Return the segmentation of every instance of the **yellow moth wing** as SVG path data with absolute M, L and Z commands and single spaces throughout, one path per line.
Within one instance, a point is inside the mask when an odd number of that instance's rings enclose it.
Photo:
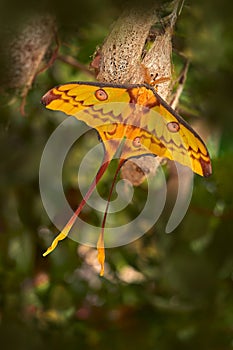
M 52 89 L 41 99 L 48 109 L 59 110 L 69 115 L 73 115 L 98 131 L 103 142 L 114 138 L 125 137 L 132 141 L 139 138 L 141 143 L 142 147 L 128 145 L 123 153 L 125 158 L 129 157 L 142 155 L 150 152 L 156 155 L 165 157 L 179 162 L 184 165 L 188 166 L 195 172 L 203 176 L 208 176 L 212 173 L 209 154 L 205 145 L 198 134 L 164 101 L 160 97 L 153 88 L 144 84 L 138 85 L 119 85 L 99 83 L 86 83 L 79 82 L 65 84 Z M 108 124 L 112 125 L 109 130 Z M 119 126 L 114 130 L 116 124 Z M 134 127 L 130 127 L 131 123 Z

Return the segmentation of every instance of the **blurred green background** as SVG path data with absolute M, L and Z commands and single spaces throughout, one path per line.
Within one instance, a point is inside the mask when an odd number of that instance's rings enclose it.
M 10 106 L 3 97 L 1 105 L 0 150 L 1 154 L 0 191 L 1 195 L 0 212 L 0 344 L 3 349 L 61 349 L 65 347 L 72 349 L 84 348 L 99 349 L 200 349 L 223 350 L 233 348 L 233 233 L 232 225 L 233 213 L 233 141 L 232 124 L 233 30 L 231 1 L 203 1 L 186 1 L 174 34 L 174 47 L 190 58 L 191 63 L 184 91 L 180 101 L 179 109 L 190 122 L 205 121 L 207 138 L 213 164 L 213 174 L 208 180 L 195 175 L 194 191 L 191 204 L 183 221 L 173 233 L 168 235 L 164 233 L 167 215 L 163 214 L 154 228 L 139 240 L 126 246 L 107 250 L 106 274 L 104 278 L 99 277 L 95 249 L 82 246 L 68 239 L 62 242 L 50 256 L 43 259 L 42 255 L 57 232 L 51 223 L 43 207 L 39 191 L 38 175 L 40 160 L 46 141 L 65 116 L 55 117 L 40 104 L 40 98 L 51 86 L 69 81 L 91 79 L 86 74 L 59 61 L 37 77 L 27 97 L 26 118 L 19 113 L 19 99 L 13 97 Z M 80 3 L 72 1 L 61 3 L 49 1 L 49 10 L 57 15 L 59 26 L 59 37 L 61 41 L 61 52 L 74 57 L 84 64 L 88 64 L 97 45 L 101 44 L 106 36 L 113 21 L 120 13 L 123 4 L 110 1 L 87 1 Z M 64 189 L 71 204 L 75 209 L 81 197 L 75 178 L 79 163 L 89 148 L 97 142 L 95 132 L 90 132 L 81 139 L 68 157 L 64 172 Z M 12 25 L 27 12 L 44 10 L 45 3 L 41 2 L 35 6 L 28 2 L 5 3 L 0 4 L 2 23 Z M 126 221 L 135 216 L 145 193 L 143 189 L 136 189 L 133 203 L 123 214 Z M 98 224 L 99 216 L 89 208 L 83 212 L 83 218 Z M 113 174 L 109 171 L 99 189 L 104 192 L 110 187 Z

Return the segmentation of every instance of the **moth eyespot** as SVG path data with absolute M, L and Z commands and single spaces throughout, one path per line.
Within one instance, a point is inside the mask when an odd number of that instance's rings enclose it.
M 100 101 L 104 101 L 108 99 L 108 95 L 105 90 L 101 89 L 99 89 L 95 91 L 95 97 Z
M 140 137 L 136 137 L 133 141 L 133 146 L 136 147 L 140 147 L 141 146 L 141 142 Z
M 117 124 L 115 123 L 108 125 L 107 130 L 108 135 L 112 136 L 113 135 L 116 133 L 117 128 Z
M 180 127 L 179 123 L 175 122 L 170 122 L 168 123 L 167 124 L 167 128 L 170 132 L 174 133 L 179 131 Z

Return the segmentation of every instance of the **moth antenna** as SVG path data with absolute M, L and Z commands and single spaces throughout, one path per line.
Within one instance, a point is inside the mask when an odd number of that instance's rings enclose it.
M 100 264 L 101 268 L 100 272 L 100 276 L 103 276 L 104 274 L 105 251 L 104 242 L 104 231 L 107 217 L 108 211 L 109 206 L 111 198 L 119 172 L 122 166 L 125 161 L 125 159 L 120 159 L 120 161 L 116 170 L 112 183 L 107 200 L 107 204 L 105 210 L 104 216 L 102 222 L 101 228 L 101 232 L 99 236 L 97 244 L 98 256 L 98 260 Z

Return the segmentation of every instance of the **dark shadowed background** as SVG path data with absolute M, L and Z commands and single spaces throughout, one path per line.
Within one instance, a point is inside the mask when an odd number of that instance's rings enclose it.
M 104 278 L 99 277 L 95 249 L 84 247 L 68 239 L 62 242 L 52 255 L 45 258 L 41 256 L 57 232 L 50 222 L 41 202 L 38 179 L 39 163 L 46 141 L 65 116 L 55 117 L 40 104 L 40 98 L 51 86 L 69 81 L 91 79 L 84 72 L 59 61 L 36 78 L 26 100 L 26 117 L 20 114 L 20 99 L 11 88 L 6 91 L 1 85 L 0 146 L 1 157 L 0 188 L 1 197 L 0 208 L 0 343 L 3 349 L 76 349 L 80 348 L 103 349 L 197 349 L 225 350 L 233 348 L 233 231 L 232 227 L 233 211 L 233 83 L 233 38 L 232 3 L 228 1 L 186 1 L 175 30 L 173 44 L 176 52 L 181 52 L 190 59 L 190 68 L 178 110 L 193 126 L 205 123 L 204 133 L 213 161 L 213 174 L 208 180 L 195 175 L 194 191 L 191 204 L 183 221 L 171 235 L 163 233 L 167 218 L 166 211 L 152 230 L 137 241 L 126 246 L 107 250 L 106 274 Z M 124 8 L 124 2 L 88 0 L 82 2 L 70 0 L 61 2 L 0 1 L 1 35 L 1 79 L 5 76 L 7 61 L 4 51 L 8 41 L 27 18 L 46 11 L 57 17 L 61 53 L 75 57 L 79 62 L 88 65 L 97 46 L 101 44 L 108 33 L 112 23 Z M 75 208 L 80 201 L 81 196 L 76 181 L 77 168 L 82 158 L 90 147 L 97 143 L 96 134 L 91 132 L 84 136 L 72 150 L 65 164 L 64 175 L 64 188 L 70 204 Z M 145 187 L 135 189 L 133 204 L 123 213 L 123 220 L 130 220 L 137 214 L 145 195 Z M 114 174 L 110 170 L 98 190 L 106 196 Z M 99 225 L 99 216 L 88 207 L 83 214 L 83 218 Z M 175 70 L 177 57 L 175 53 Z

